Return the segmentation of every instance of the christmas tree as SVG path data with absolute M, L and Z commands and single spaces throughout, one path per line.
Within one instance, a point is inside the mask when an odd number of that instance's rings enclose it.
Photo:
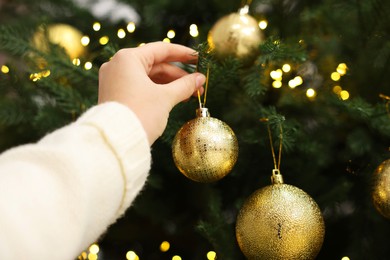
M 390 72 L 389 1 L 381 0 L 337 1 L 332 0 L 312 1 L 304 0 L 202 1 L 126 0 L 118 1 L 21 0 L 0 2 L 0 151 L 16 145 L 35 141 L 47 133 L 74 120 L 97 101 L 98 67 L 121 48 L 135 47 L 143 43 L 162 40 L 191 46 L 200 52 L 199 66 L 183 68 L 208 73 L 207 107 L 212 117 L 217 118 L 229 125 L 237 137 L 239 150 L 235 165 L 226 177 L 211 183 L 196 183 L 181 175 L 172 157 L 172 141 L 182 125 L 195 118 L 199 100 L 195 98 L 176 107 L 172 112 L 165 133 L 152 147 L 153 164 L 146 187 L 123 218 L 112 226 L 101 240 L 81 254 L 80 259 L 180 259 L 245 259 L 237 241 L 235 228 L 237 216 L 246 199 L 257 190 L 271 184 L 270 177 L 274 168 L 272 146 L 277 158 L 280 141 L 282 145 L 280 169 L 285 182 L 304 190 L 319 206 L 325 225 L 325 237 L 316 259 L 388 259 L 390 255 L 387 236 L 390 232 L 389 219 L 376 210 L 372 202 L 373 174 L 376 168 L 390 157 L 390 88 L 386 78 Z M 262 37 L 243 59 L 233 47 L 226 46 L 230 53 L 218 54 L 218 46 L 212 46 L 209 34 L 215 24 L 227 15 L 236 13 L 245 6 L 248 14 L 257 21 Z M 248 43 L 254 39 L 231 36 Z

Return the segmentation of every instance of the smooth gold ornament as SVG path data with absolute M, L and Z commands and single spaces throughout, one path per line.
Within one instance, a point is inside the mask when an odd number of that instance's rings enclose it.
M 232 169 L 236 162 L 238 155 L 238 141 L 233 131 L 227 124 L 216 118 L 210 117 L 207 108 L 201 108 L 197 111 L 198 116 L 181 127 L 173 140 L 172 149 L 173 158 L 176 165 L 180 172 L 190 179 L 194 181 L 206 183 L 213 182 L 221 179 L 227 175 Z
M 227 15 L 218 20 L 209 31 L 207 40 L 210 47 L 219 57 L 224 58 L 228 56 L 233 56 L 242 59 L 246 59 L 252 57 L 257 53 L 259 45 L 264 40 L 264 36 L 255 18 L 254 18 L 248 14 L 248 6 L 243 7 L 239 12 Z
M 374 173 L 373 180 L 372 200 L 375 207 L 378 212 L 386 218 L 390 218 L 390 158 L 379 165 Z
M 278 174 L 278 170 L 274 170 L 273 179 L 273 184 L 257 190 L 246 200 L 239 213 L 236 224 L 236 235 L 239 246 L 246 257 L 251 260 L 256 259 L 279 260 L 310 259 L 315 259 L 321 248 L 323 242 L 325 230 L 324 222 L 319 208 L 315 201 L 306 193 L 302 190 L 294 186 L 283 183 L 282 175 Z
M 64 48 L 67 53 L 72 59 L 80 57 L 84 53 L 85 49 L 81 43 L 82 33 L 77 29 L 69 25 L 65 24 L 52 24 L 47 27 L 47 36 L 49 41 L 54 44 L 57 44 Z M 43 27 L 40 27 L 34 35 L 32 40 L 34 45 L 41 51 L 48 51 L 48 46 L 45 40 L 45 33 Z

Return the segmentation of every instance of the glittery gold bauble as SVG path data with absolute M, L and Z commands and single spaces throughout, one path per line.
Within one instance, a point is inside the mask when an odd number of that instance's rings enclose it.
M 172 148 L 173 159 L 180 172 L 190 179 L 194 181 L 206 183 L 219 180 L 226 176 L 232 169 L 236 162 L 238 155 L 238 144 L 236 136 L 230 127 L 225 123 L 218 119 L 208 116 L 207 107 L 198 112 L 198 117 L 186 123 L 177 133 L 173 141 Z
M 72 59 L 80 57 L 84 52 L 85 48 L 81 43 L 82 33 L 77 29 L 69 25 L 65 24 L 53 24 L 48 26 L 47 27 L 47 36 L 49 41 L 54 44 L 57 44 L 64 48 L 67 53 Z M 45 33 L 43 27 L 40 27 L 33 37 L 33 43 L 39 50 L 44 51 L 48 51 L 48 46 L 45 40 Z
M 207 40 L 210 47 L 219 57 L 224 58 L 228 56 L 233 56 L 242 59 L 247 59 L 256 54 L 259 46 L 264 38 L 263 34 L 259 27 L 258 22 L 250 15 L 241 11 L 240 12 L 227 15 L 218 20 L 213 26 L 209 32 Z
M 246 257 L 251 260 L 258 259 L 276 260 L 310 259 L 315 259 L 321 248 L 323 242 L 325 230 L 323 218 L 320 209 L 314 200 L 306 193 L 300 189 L 294 186 L 282 183 L 278 183 L 267 186 L 256 191 L 246 200 L 239 213 L 236 224 L 236 235 L 239 246 Z
M 379 165 L 374 173 L 373 180 L 372 200 L 375 207 L 378 212 L 386 218 L 390 218 L 390 158 Z

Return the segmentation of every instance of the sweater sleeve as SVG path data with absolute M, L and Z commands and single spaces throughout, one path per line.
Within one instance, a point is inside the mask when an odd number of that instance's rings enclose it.
M 0 259 L 75 259 L 80 252 L 96 241 L 107 228 L 111 224 L 125 212 L 142 188 L 146 180 L 151 161 L 150 150 L 146 134 L 136 115 L 125 106 L 112 102 L 99 105 L 90 109 L 75 122 L 46 136 L 37 143 L 20 146 L 4 152 L 0 157 Z

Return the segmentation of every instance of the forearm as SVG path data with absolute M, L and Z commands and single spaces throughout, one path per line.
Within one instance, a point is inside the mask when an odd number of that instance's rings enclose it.
M 45 137 L 37 144 L 15 148 L 0 156 L 0 224 L 2 228 L 0 235 L 0 259 L 21 259 L 27 256 L 31 259 L 48 259 L 53 257 L 51 250 L 55 250 L 64 259 L 71 259 L 93 242 L 126 210 L 143 186 L 150 166 L 150 153 L 147 138 L 141 125 L 133 113 L 123 106 L 116 104 L 105 104 L 96 107 L 89 111 L 76 122 Z

